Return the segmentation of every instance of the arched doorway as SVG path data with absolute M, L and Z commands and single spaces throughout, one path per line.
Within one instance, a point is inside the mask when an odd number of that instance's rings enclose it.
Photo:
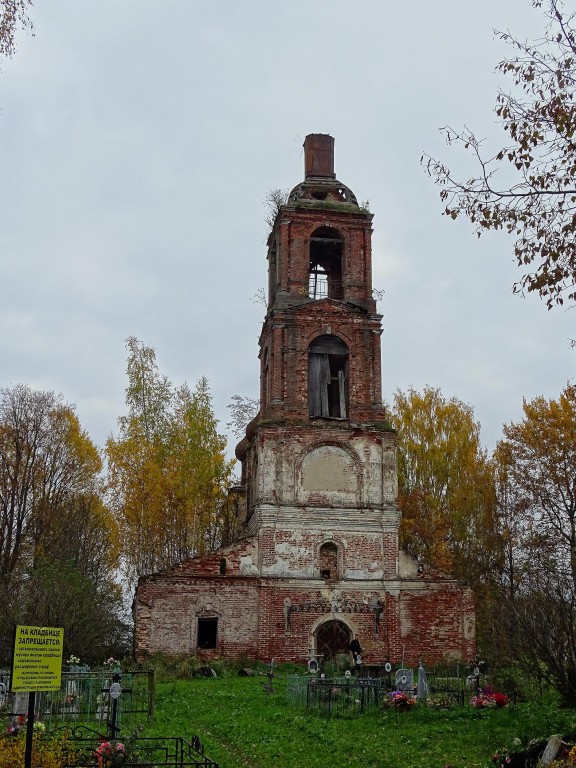
M 316 632 L 316 651 L 319 656 L 323 656 L 324 660 L 333 659 L 339 654 L 349 654 L 349 644 L 351 640 L 351 632 L 348 626 L 344 622 L 337 620 L 329 620 L 320 625 Z

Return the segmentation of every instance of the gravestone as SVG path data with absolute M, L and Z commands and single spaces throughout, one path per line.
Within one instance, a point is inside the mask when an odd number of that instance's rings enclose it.
M 412 690 L 414 686 L 413 673 L 412 669 L 398 669 L 395 675 L 395 684 L 397 690 L 402 691 Z
M 13 714 L 17 716 L 20 715 L 26 715 L 28 711 L 29 693 L 25 692 L 16 692 L 14 698 L 13 710 Z
M 238 672 L 238 676 L 243 677 L 250 677 L 254 676 L 254 671 L 250 668 L 241 668 Z
M 564 743 L 558 735 L 552 735 L 549 739 L 543 754 L 538 765 L 545 766 L 550 765 L 555 759 Z
M 211 678 L 217 677 L 216 671 L 212 668 L 208 666 L 201 666 L 194 672 L 195 676 Z

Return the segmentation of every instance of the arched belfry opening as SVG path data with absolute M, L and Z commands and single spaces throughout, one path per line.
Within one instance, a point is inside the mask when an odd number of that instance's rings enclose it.
M 345 343 L 335 335 L 323 335 L 318 337 L 310 344 L 308 358 L 308 389 L 309 415 L 312 419 L 316 417 L 339 418 L 344 419 L 347 415 L 347 407 L 348 349 Z
M 344 240 L 338 231 L 331 227 L 321 226 L 314 231 L 310 239 L 309 277 L 309 297 L 315 299 L 329 298 L 343 299 L 342 265 L 343 247 Z

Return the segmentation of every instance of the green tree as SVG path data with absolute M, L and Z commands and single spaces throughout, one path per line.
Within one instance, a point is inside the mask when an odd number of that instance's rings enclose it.
M 80 657 L 84 663 L 92 664 L 100 662 L 111 655 L 120 658 L 131 655 L 130 626 L 123 603 L 120 585 L 109 579 L 105 582 L 97 583 L 83 573 L 79 567 L 67 558 L 61 561 L 40 560 L 26 574 L 18 589 L 17 624 L 64 627 L 64 657 L 72 653 Z
M 421 159 L 429 174 L 441 188 L 440 196 L 445 205 L 444 214 L 453 219 L 463 216 L 470 220 L 478 236 L 487 231 L 503 229 L 516 238 L 514 252 L 517 263 L 526 272 L 514 287 L 516 292 L 535 291 L 546 301 L 548 308 L 563 303 L 565 295 L 572 304 L 576 299 L 576 106 L 574 96 L 576 85 L 576 36 L 573 13 L 565 12 L 562 0 L 533 0 L 533 7 L 546 6 L 545 15 L 547 22 L 543 36 L 535 43 L 523 43 L 507 32 L 497 34 L 513 48 L 514 55 L 500 63 L 497 68 L 502 74 L 512 78 L 514 89 L 511 93 L 499 91 L 494 109 L 507 138 L 506 143 L 494 152 L 486 152 L 482 141 L 470 130 L 443 129 L 448 143 L 459 145 L 472 154 L 476 165 L 471 178 L 458 179 L 443 162 L 426 155 Z
M 230 485 L 233 462 L 227 461 L 224 453 L 226 441 L 218 432 L 207 381 L 201 378 L 193 392 L 185 385 L 175 390 L 169 381 L 158 372 L 154 350 L 133 338 L 127 340 L 128 359 L 127 416 L 119 418 L 120 436 L 107 442 L 109 498 L 117 519 L 123 544 L 123 558 L 129 578 L 154 572 L 218 546 L 221 539 L 226 518 L 225 509 L 227 492 Z

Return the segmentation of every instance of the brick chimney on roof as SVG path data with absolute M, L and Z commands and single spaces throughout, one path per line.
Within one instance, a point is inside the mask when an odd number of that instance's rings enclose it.
M 304 144 L 305 166 L 305 177 L 320 177 L 335 178 L 334 167 L 334 138 L 327 134 L 309 134 L 305 139 Z

